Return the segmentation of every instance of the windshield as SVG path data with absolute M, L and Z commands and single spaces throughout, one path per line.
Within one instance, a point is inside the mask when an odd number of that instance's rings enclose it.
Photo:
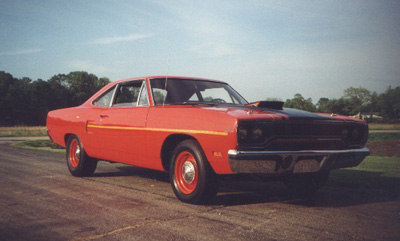
M 150 80 L 153 97 L 155 105 L 172 104 L 220 104 L 222 103 L 238 105 L 244 105 L 248 103 L 245 99 L 238 94 L 235 90 L 225 83 L 202 80 L 182 79 L 170 79 L 161 78 Z

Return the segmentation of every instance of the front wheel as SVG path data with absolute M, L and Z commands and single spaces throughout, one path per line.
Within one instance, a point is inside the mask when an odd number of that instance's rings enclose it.
M 84 176 L 90 176 L 95 170 L 97 166 L 97 160 L 92 158 L 87 155 L 78 137 L 73 135 L 68 138 L 67 144 L 66 155 L 67 165 L 70 172 L 73 176 L 83 177 Z
M 178 199 L 186 203 L 199 204 L 207 203 L 210 200 L 215 197 L 218 190 L 218 178 L 208 162 L 202 149 L 198 142 L 194 140 L 185 140 L 178 144 L 173 151 L 170 168 L 170 179 L 173 190 Z

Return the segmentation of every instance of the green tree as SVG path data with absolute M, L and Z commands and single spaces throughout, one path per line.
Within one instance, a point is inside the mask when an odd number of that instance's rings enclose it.
M 35 81 L 25 77 L 20 79 L 15 78 L 10 74 L 0 70 L 0 125 L 45 125 L 47 112 L 54 109 L 62 108 L 80 105 L 102 87 L 110 82 L 107 77 L 99 78 L 93 74 L 89 74 L 83 71 L 77 72 L 72 72 L 68 74 L 58 74 L 46 81 L 40 79 Z
M 316 108 L 318 112 L 327 113 L 331 112 L 331 110 L 329 108 L 329 104 L 330 100 L 328 98 L 322 97 L 324 98 L 320 98 L 316 105 Z
M 297 93 L 298 94 L 295 94 L 293 99 L 287 99 L 284 105 L 285 107 L 298 109 L 308 111 L 315 111 L 316 109 L 313 103 L 311 98 L 305 99 L 301 94 Z
M 25 123 L 31 125 L 42 125 L 46 122 L 46 118 L 47 114 L 52 108 L 53 103 L 54 99 L 54 94 L 52 91 L 50 83 L 46 81 L 39 79 L 40 80 L 33 81 L 30 85 L 28 96 L 29 96 L 29 104 L 28 102 L 29 109 L 28 114 L 29 112 L 30 119 Z
M 21 79 L 17 79 L 13 77 L 9 73 L 2 72 L 0 77 L 1 87 L 1 99 L 2 97 L 1 109 L 3 109 L 3 114 L 1 117 L 2 120 L 0 122 L 5 123 L 5 125 L 18 125 L 26 123 L 30 118 L 29 113 L 29 100 L 27 96 L 29 92 L 29 85 L 31 81 L 30 79 L 25 77 Z
M 328 113 L 334 113 L 344 115 L 350 115 L 350 111 L 349 107 L 348 100 L 347 100 L 343 98 L 338 98 L 340 99 L 334 99 L 330 100 L 327 106 L 327 107 L 329 111 Z
M 375 91 L 371 93 L 371 99 L 370 103 L 367 108 L 366 110 L 370 115 L 371 119 L 374 113 L 378 113 L 382 111 L 381 110 L 379 106 L 379 94 Z
M 69 84 L 67 82 L 67 76 L 64 74 L 59 74 L 51 77 L 48 81 L 49 85 L 50 85 L 51 91 L 51 92 L 47 94 L 51 94 L 51 97 L 50 110 L 61 108 L 64 108 L 73 106 L 72 101 L 72 95 L 69 90 L 68 88 Z
M 386 91 L 378 97 L 378 105 L 381 110 L 381 113 L 384 118 L 388 120 L 399 120 L 400 118 L 400 87 L 393 88 L 389 87 Z
M 106 84 L 110 83 L 109 79 L 104 77 L 99 79 L 96 75 L 81 71 L 77 71 L 75 72 L 71 72 L 65 76 L 65 80 L 61 80 L 62 84 L 66 85 L 67 89 L 68 89 L 71 96 L 71 104 L 75 106 L 83 103 L 96 92 L 100 89 Z
M 347 105 L 346 106 L 346 110 L 350 115 L 354 115 L 358 113 L 364 113 L 368 111 L 369 111 L 372 99 L 371 92 L 365 88 L 361 87 L 357 88 L 351 87 L 344 91 L 344 95 L 342 98 L 346 100 Z
M 3 71 L 0 71 L 0 125 L 10 125 L 13 121 L 13 116 L 10 96 L 9 91 L 10 87 L 12 86 L 15 81 L 15 80 L 12 75 Z

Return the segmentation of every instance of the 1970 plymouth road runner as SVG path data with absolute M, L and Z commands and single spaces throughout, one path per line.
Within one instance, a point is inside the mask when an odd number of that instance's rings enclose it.
M 66 148 L 67 165 L 73 176 L 89 176 L 95 171 L 98 160 L 104 160 L 169 172 L 171 184 L 174 192 L 181 201 L 191 203 L 203 203 L 215 196 L 218 191 L 218 177 L 222 174 L 258 174 L 268 177 L 281 178 L 291 189 L 314 191 L 326 182 L 330 170 L 340 168 L 357 166 L 370 152 L 364 147 L 368 136 L 368 126 L 364 121 L 334 114 L 312 113 L 298 110 L 282 108 L 283 103 L 264 101 L 249 103 L 226 83 L 220 81 L 185 77 L 154 76 L 128 79 L 113 82 L 103 88 L 80 106 L 48 112 L 47 123 L 48 133 L 52 140 Z

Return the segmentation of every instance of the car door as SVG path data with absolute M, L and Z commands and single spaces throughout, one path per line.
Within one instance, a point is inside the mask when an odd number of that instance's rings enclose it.
M 89 156 L 94 157 L 100 159 L 106 159 L 105 156 L 106 152 L 104 151 L 105 149 L 106 141 L 104 140 L 107 136 L 109 131 L 101 128 L 102 120 L 103 119 L 101 113 L 103 111 L 110 108 L 112 103 L 114 94 L 117 87 L 116 84 L 109 89 L 105 91 L 102 95 L 92 102 L 92 108 L 90 109 L 90 113 L 87 113 L 86 126 L 86 133 L 85 138 L 83 142 L 85 149 Z
M 102 110 L 100 114 L 100 123 L 102 131 L 101 145 L 102 149 L 101 151 L 104 155 L 105 159 L 144 167 L 148 166 L 146 159 L 145 132 L 147 114 L 149 110 L 149 104 L 146 84 L 144 80 L 135 80 L 119 84 L 116 89 L 111 107 Z

